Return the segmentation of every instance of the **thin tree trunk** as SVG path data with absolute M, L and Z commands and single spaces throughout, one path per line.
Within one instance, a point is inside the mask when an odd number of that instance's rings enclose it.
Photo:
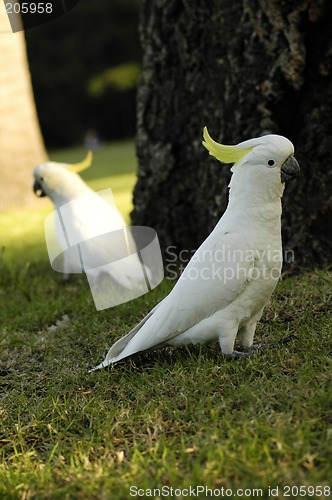
M 149 225 L 157 230 L 163 249 L 173 244 L 177 250 L 196 248 L 210 232 L 222 214 L 227 204 L 227 186 L 230 175 L 228 167 L 224 167 L 209 157 L 201 144 L 203 126 L 207 125 L 212 136 L 223 143 L 232 144 L 267 133 L 281 134 L 293 141 L 302 171 L 301 180 L 287 186 L 283 201 L 283 236 L 285 250 L 294 252 L 293 268 L 310 267 L 332 262 L 332 168 L 330 163 L 332 138 L 332 39 L 331 35 L 332 3 L 328 0 L 302 0 L 283 2 L 276 0 L 214 0 L 144 0 L 140 28 L 144 56 L 142 77 L 138 94 L 138 121 L 137 150 L 139 161 L 139 176 L 134 195 L 133 223 Z
M 32 169 L 38 164 L 43 162 L 47 158 L 39 126 L 35 105 L 26 53 L 25 41 L 23 32 L 12 34 L 4 34 L 10 30 L 8 19 L 5 10 L 1 6 L 0 13 L 0 55 L 1 59 L 0 80 L 0 193 L 0 211 L 12 207 L 24 206 L 34 202 L 35 198 L 32 192 Z

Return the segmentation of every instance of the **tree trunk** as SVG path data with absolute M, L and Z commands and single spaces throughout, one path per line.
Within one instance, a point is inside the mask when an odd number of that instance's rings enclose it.
M 1 58 L 0 81 L 0 186 L 1 193 L 0 198 L 0 211 L 14 206 L 24 206 L 36 200 L 32 190 L 32 170 L 36 165 L 45 161 L 47 155 L 45 150 L 36 112 L 30 77 L 23 32 L 12 34 L 6 34 L 11 30 L 3 3 L 0 12 L 0 50 Z
M 139 175 L 134 194 L 133 224 L 143 224 L 156 228 L 163 248 L 174 245 L 177 251 L 197 248 L 213 228 L 227 206 L 227 186 L 230 175 L 229 169 L 212 159 L 201 145 L 203 126 L 207 125 L 212 137 L 225 144 L 232 144 L 267 133 L 276 133 L 287 137 L 295 144 L 295 155 L 303 169 L 300 180 L 287 185 L 283 200 L 283 237 L 285 250 L 294 252 L 293 269 L 307 268 L 331 262 L 332 206 L 332 170 L 330 162 L 332 138 L 332 40 L 331 36 L 332 4 L 329 0 L 295 0 L 287 2 L 276 0 L 210 0 L 144 0 L 140 29 L 143 52 L 143 73 L 138 94 L 138 117 L 137 150 L 139 161 Z

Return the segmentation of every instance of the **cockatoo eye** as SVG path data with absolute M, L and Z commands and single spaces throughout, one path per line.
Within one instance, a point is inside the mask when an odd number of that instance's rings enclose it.
M 275 161 L 271 159 L 269 161 L 268 159 L 268 163 L 267 161 L 269 167 L 271 167 L 275 165 Z
M 40 181 L 44 181 L 44 177 L 40 177 Z

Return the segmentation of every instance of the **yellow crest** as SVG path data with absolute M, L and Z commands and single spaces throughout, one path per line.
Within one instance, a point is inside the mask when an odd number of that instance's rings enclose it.
M 70 171 L 76 173 L 82 172 L 84 170 L 90 167 L 93 159 L 93 155 L 91 150 L 89 150 L 84 160 L 78 163 L 72 164 L 65 164 L 66 168 Z
M 204 127 L 203 133 L 204 141 L 202 141 L 203 146 L 208 150 L 210 154 L 223 163 L 237 163 L 253 149 L 252 147 L 242 149 L 237 146 L 229 145 L 225 145 L 218 143 L 211 138 L 208 132 L 207 127 Z

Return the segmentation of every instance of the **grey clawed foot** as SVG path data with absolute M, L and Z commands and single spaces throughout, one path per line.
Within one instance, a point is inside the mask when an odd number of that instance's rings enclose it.
M 297 338 L 294 334 L 289 336 L 274 343 L 262 344 L 261 343 L 253 344 L 248 350 L 244 351 L 234 351 L 230 354 L 223 354 L 223 355 L 227 360 L 238 359 L 245 359 L 251 356 L 257 351 L 262 350 L 260 351 L 266 350 L 270 348 L 277 347 L 284 344 L 288 343 Z
M 223 355 L 227 360 L 238 359 L 245 359 L 251 356 L 252 354 L 252 352 L 250 351 L 246 352 L 234 351 L 230 354 L 223 354 Z
M 265 350 L 271 348 L 277 347 L 284 344 L 288 343 L 296 339 L 296 336 L 295 335 L 291 335 L 282 339 L 277 342 L 265 344 L 257 343 L 259 344 L 254 344 L 250 347 L 250 351 Z
M 253 352 L 260 350 L 265 350 L 271 347 L 274 347 L 276 344 L 271 343 L 267 344 L 256 343 L 258 344 L 254 344 L 250 347 L 250 351 Z

